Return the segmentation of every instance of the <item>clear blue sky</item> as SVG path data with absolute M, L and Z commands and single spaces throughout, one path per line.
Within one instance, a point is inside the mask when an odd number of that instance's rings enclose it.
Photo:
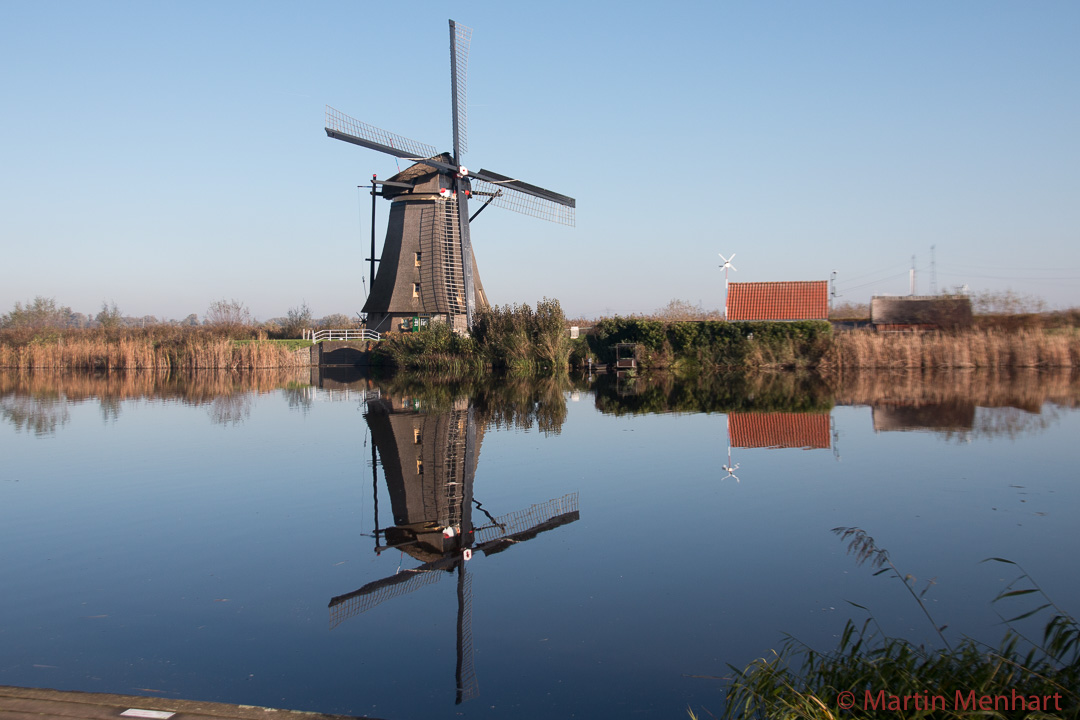
M 788 2 L 447 4 L 441 3 L 0 2 L 0 313 L 39 294 L 91 314 L 109 299 L 127 314 L 182 317 L 224 297 L 243 300 L 260 320 L 280 315 L 305 299 L 317 316 L 361 309 L 371 199 L 357 190 L 374 172 L 385 178 L 397 170 L 393 158 L 326 138 L 322 117 L 326 103 L 373 125 L 446 149 L 451 145 L 448 16 L 474 29 L 469 66 L 469 165 L 502 172 L 577 198 L 577 227 L 568 228 L 493 208 L 472 226 L 480 272 L 490 299 L 501 304 L 557 296 L 570 316 L 644 312 L 680 298 L 715 309 L 724 303 L 719 253 L 737 253 L 732 281 L 827 279 L 835 269 L 841 300 L 866 301 L 875 293 L 907 293 L 911 257 L 916 256 L 919 293 L 929 290 L 930 246 L 936 246 L 937 286 L 1038 294 L 1054 306 L 1080 306 L 1080 4 L 1074 1 L 920 0 L 902 2 Z M 387 202 L 381 200 L 377 234 L 381 244 Z

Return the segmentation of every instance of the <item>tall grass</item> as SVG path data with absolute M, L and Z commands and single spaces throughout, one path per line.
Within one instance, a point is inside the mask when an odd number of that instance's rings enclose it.
M 992 600 L 1012 617 L 1002 617 L 1007 629 L 999 645 L 990 647 L 965 636 L 951 643 L 924 601 L 925 590 L 917 593 L 912 576 L 903 574 L 865 532 L 856 528 L 837 528 L 833 531 L 847 541 L 858 563 L 869 562 L 878 574 L 887 573 L 901 582 L 921 610 L 940 641 L 940 647 L 929 647 L 884 634 L 872 615 L 860 624 L 848 619 L 835 650 L 819 652 L 790 638 L 780 651 L 734 671 L 723 717 L 728 719 L 831 720 L 840 717 L 879 718 L 916 717 L 935 718 L 1080 718 L 1080 623 L 1057 606 L 1017 564 L 1000 558 L 984 560 L 1017 567 L 1022 574 Z M 1045 619 L 1041 638 L 1029 640 L 1013 624 L 1042 615 Z M 976 704 L 979 698 L 988 698 L 989 706 Z
M 286 345 L 257 339 L 241 342 L 226 334 L 202 328 L 190 329 L 160 326 L 143 330 L 72 330 L 29 333 L 6 331 L 0 332 L 0 367 L 27 369 L 84 370 L 163 370 L 242 369 L 306 367 L 310 364 L 310 352 L 305 349 L 295 350 Z
M 870 330 L 861 330 L 836 334 L 832 350 L 824 360 L 823 365 L 835 368 L 1039 368 L 1080 366 L 1080 332 L 1068 328 L 1052 330 L 1032 329 L 1005 331 L 997 329 L 976 329 L 954 332 L 910 333 L 877 333 Z
M 590 348 L 604 363 L 613 360 L 615 343 L 635 343 L 639 367 L 713 370 L 728 368 L 815 368 L 830 372 L 851 368 L 1027 368 L 1080 367 L 1080 330 L 1072 326 L 1005 328 L 996 325 L 954 332 L 879 333 L 869 329 L 834 333 L 827 322 L 670 322 L 633 317 L 616 317 L 599 320 L 589 338 Z

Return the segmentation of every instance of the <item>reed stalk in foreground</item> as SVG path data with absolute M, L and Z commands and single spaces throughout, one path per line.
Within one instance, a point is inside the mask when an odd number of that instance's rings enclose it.
M 859 563 L 870 560 L 880 574 L 890 572 L 904 583 L 942 641 L 944 647 L 930 648 L 884 634 L 872 615 L 860 625 L 848 619 L 836 650 L 822 654 L 790 638 L 780 651 L 734 671 L 723 715 L 724 719 L 767 718 L 771 720 L 820 719 L 843 717 L 868 718 L 926 717 L 931 718 L 1080 718 L 1080 626 L 1074 618 L 1056 606 L 1025 572 L 997 595 L 992 602 L 1005 604 L 1036 599 L 1039 606 L 1003 620 L 1009 629 L 996 649 L 966 637 L 950 646 L 922 600 L 926 590 L 916 594 L 910 574 L 904 576 L 865 532 L 856 528 L 837 528 L 833 531 L 850 541 L 849 549 Z M 1041 613 L 1049 614 L 1041 640 L 1028 641 L 1013 624 Z M 1016 564 L 1000 558 L 988 558 L 989 562 Z

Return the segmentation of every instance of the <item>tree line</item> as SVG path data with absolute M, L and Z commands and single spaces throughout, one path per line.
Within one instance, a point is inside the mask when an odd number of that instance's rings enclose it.
M 55 298 L 37 296 L 24 303 L 16 300 L 11 311 L 0 315 L 0 329 L 32 331 L 76 329 L 125 329 L 164 326 L 181 327 L 210 327 L 233 331 L 262 331 L 271 336 L 286 337 L 299 337 L 303 329 L 342 329 L 357 326 L 358 319 L 337 312 L 317 319 L 305 301 L 289 309 L 284 316 L 261 321 L 254 319 L 248 307 L 241 301 L 234 299 L 223 299 L 212 302 L 201 317 L 194 312 L 181 319 L 159 318 L 153 315 L 137 316 L 125 315 L 115 302 L 104 301 L 98 313 L 85 313 L 74 311 L 71 307 L 58 304 Z

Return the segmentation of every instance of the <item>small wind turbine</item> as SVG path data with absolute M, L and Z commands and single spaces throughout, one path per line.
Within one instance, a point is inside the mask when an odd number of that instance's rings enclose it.
M 727 459 L 727 464 L 721 466 L 727 473 L 727 477 L 735 479 L 738 484 L 739 478 L 735 475 L 735 471 L 739 469 L 739 463 L 732 463 L 730 437 L 731 439 L 730 422 L 730 418 L 726 416 L 725 420 L 727 425 L 727 435 L 729 439 Z
M 728 269 L 737 271 L 737 268 L 733 267 L 732 261 L 736 254 L 734 253 L 727 259 L 723 254 L 719 254 L 719 257 L 723 260 L 723 264 L 720 267 L 724 269 L 725 281 L 725 311 L 724 316 L 726 320 L 727 314 L 728 280 Z
M 739 468 L 739 463 L 732 464 L 731 459 L 731 448 L 729 445 L 728 450 L 728 460 L 726 465 L 722 465 L 722 469 L 727 472 L 727 477 L 732 478 L 739 482 L 739 478 L 734 474 Z

